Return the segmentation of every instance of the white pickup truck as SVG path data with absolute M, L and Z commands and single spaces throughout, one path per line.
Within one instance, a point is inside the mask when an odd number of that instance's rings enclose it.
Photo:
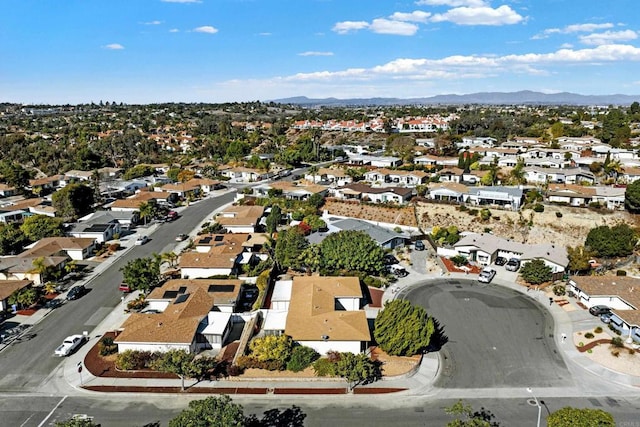
M 84 335 L 80 335 L 76 335 L 68 336 L 59 347 L 56 348 L 55 353 L 56 356 L 63 357 L 67 356 L 77 349 L 81 345 L 85 342 L 86 338 Z

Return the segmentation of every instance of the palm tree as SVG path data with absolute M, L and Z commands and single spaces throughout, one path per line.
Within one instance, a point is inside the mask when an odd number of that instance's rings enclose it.
M 176 267 L 179 256 L 176 253 L 172 252 L 167 252 L 160 255 L 160 256 L 162 263 L 166 262 L 168 263 L 170 267 Z
M 34 274 L 39 275 L 40 283 L 44 283 L 50 274 L 51 270 L 51 266 L 46 265 L 44 257 L 37 257 L 32 262 L 32 269 L 27 272 L 29 274 Z
M 56 285 L 54 282 L 48 281 L 44 286 L 44 290 L 46 294 L 51 294 L 56 293 Z
M 148 224 L 147 223 L 147 218 L 151 218 L 155 215 L 156 208 L 155 204 L 151 202 L 142 202 L 139 206 L 139 217 L 144 220 L 144 225 Z

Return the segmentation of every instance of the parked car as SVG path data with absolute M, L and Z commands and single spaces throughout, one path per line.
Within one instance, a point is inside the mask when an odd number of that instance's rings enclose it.
M 505 265 L 505 270 L 515 272 L 519 270 L 520 266 L 520 261 L 516 258 L 510 258 Z
M 167 213 L 166 217 L 166 221 L 172 221 L 176 220 L 179 216 L 177 212 L 172 210 L 171 210 Z
M 63 302 L 61 299 L 55 298 L 53 299 L 47 300 L 45 304 L 44 305 L 45 308 L 53 309 L 57 308 L 61 306 Z
M 494 264 L 498 266 L 502 266 L 506 264 L 507 263 L 507 259 L 505 257 L 501 257 L 499 256 L 495 259 Z
M 70 289 L 66 297 L 67 300 L 74 300 L 78 299 L 88 292 L 84 285 L 79 285 Z
M 396 264 L 399 262 L 397 258 L 392 254 L 386 254 L 385 256 L 384 254 L 383 261 L 384 265 L 391 265 Z
M 611 311 L 611 310 L 608 306 L 602 305 L 596 305 L 589 308 L 590 315 L 591 314 L 595 316 L 600 316 L 604 314 L 612 312 Z
M 176 242 L 181 242 L 187 239 L 188 237 L 188 235 L 183 233 L 179 234 L 178 234 L 175 239 Z
M 388 271 L 398 277 L 405 277 L 409 274 L 408 271 L 398 264 L 388 265 Z
M 612 321 L 611 320 L 612 313 L 608 312 L 601 315 L 600 314 L 600 319 L 603 323 L 608 324 Z
M 135 245 L 143 245 L 149 241 L 149 239 L 146 235 L 142 235 L 137 238 L 135 242 Z
M 130 293 L 132 290 L 129 285 L 125 282 L 121 282 L 119 286 L 118 290 L 124 293 Z
M 78 348 L 86 341 L 86 336 L 77 334 L 77 335 L 68 336 L 59 347 L 56 348 L 55 352 L 54 352 L 56 356 L 63 357 L 70 355 L 72 353 Z
M 486 268 L 483 268 L 479 275 L 478 280 L 479 282 L 486 283 L 490 283 L 495 276 L 497 271 L 488 267 L 484 267 Z
M 421 251 L 425 250 L 425 246 L 422 240 L 417 240 L 414 245 L 415 250 L 420 251 Z

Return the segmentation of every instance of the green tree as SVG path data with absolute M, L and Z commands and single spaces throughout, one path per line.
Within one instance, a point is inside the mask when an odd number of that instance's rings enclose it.
M 139 215 L 141 219 L 143 219 L 145 225 L 147 224 L 147 220 L 154 218 L 157 213 L 158 208 L 157 204 L 154 199 L 147 202 L 142 202 L 139 206 Z
M 29 181 L 30 175 L 28 171 L 18 163 L 5 160 L 0 161 L 0 174 L 9 185 L 16 187 L 16 189 L 21 189 L 27 186 Z
M 281 208 L 277 205 L 273 205 L 270 212 L 266 219 L 266 231 L 271 235 L 277 231 L 277 226 L 279 225 L 282 215 Z
M 270 335 L 252 340 L 249 347 L 250 349 L 250 356 L 260 361 L 276 361 L 281 363 L 281 367 L 284 368 L 292 353 L 293 347 L 293 342 L 290 336 L 284 335 L 277 336 Z
M 627 186 L 625 192 L 625 205 L 626 209 L 632 213 L 640 213 L 640 180 L 637 180 Z
M 36 215 L 26 218 L 20 228 L 22 232 L 30 241 L 35 242 L 47 237 L 55 237 L 64 235 L 63 222 L 62 218 L 56 218 L 43 215 Z
M 228 396 L 223 395 L 218 397 L 208 397 L 202 400 L 196 400 L 189 402 L 188 408 L 183 411 L 169 422 L 169 427 L 242 427 L 245 423 L 245 418 L 242 406 L 234 403 Z
M 435 327 L 433 320 L 422 307 L 412 305 L 408 300 L 393 300 L 387 302 L 376 318 L 374 324 L 374 338 L 383 351 L 391 355 L 410 356 L 417 354 L 429 346 Z
M 615 422 L 613 416 L 609 413 L 600 409 L 599 409 L 565 407 L 550 414 L 547 419 L 547 427 L 615 427 Z
M 324 205 L 325 199 L 320 193 L 314 193 L 309 197 L 307 201 L 308 205 L 312 207 L 316 210 L 317 210 Z
M 299 254 L 303 252 L 309 244 L 302 231 L 299 227 L 292 227 L 290 229 L 280 232 L 275 246 L 275 258 L 276 262 L 280 268 L 287 268 L 300 269 L 302 265 L 301 261 L 299 259 Z
M 322 262 L 324 268 L 334 271 L 341 270 L 357 271 L 370 274 L 379 274 L 383 269 L 383 263 L 384 251 L 367 233 L 360 231 L 345 230 L 331 234 L 323 240 L 321 244 Z
M 567 268 L 570 272 L 577 272 L 589 270 L 591 267 L 589 261 L 594 258 L 594 253 L 583 246 L 577 246 L 573 247 L 569 246 L 567 248 L 567 255 L 569 262 Z
M 311 244 L 304 250 L 300 253 L 299 260 L 303 266 L 310 270 L 314 272 L 318 271 L 322 265 L 322 256 L 321 249 L 320 245 L 316 244 Z
M 156 171 L 155 172 L 155 168 L 149 165 L 136 165 L 124 172 L 123 177 L 125 180 L 129 180 L 154 175 Z
M 28 238 L 17 224 L 13 223 L 7 224 L 0 224 L 0 255 L 14 255 L 22 251 L 23 247 L 27 244 L 29 240 Z
M 152 257 L 132 259 L 123 267 L 121 269 L 124 281 L 129 285 L 132 290 L 139 290 L 145 292 L 156 286 L 160 280 L 160 259 L 157 255 Z
M 358 385 L 366 381 L 370 382 L 380 378 L 381 374 L 378 364 L 372 360 L 364 353 L 355 354 L 348 352 L 340 353 L 340 358 L 336 363 L 336 375 L 337 375 L 345 379 L 348 383 L 349 390 L 353 390 Z
M 10 305 L 16 304 L 23 308 L 25 307 L 29 307 L 34 304 L 38 299 L 38 293 L 35 289 L 29 286 L 14 292 L 9 296 L 8 301 Z
M 481 408 L 480 411 L 474 411 L 471 405 L 466 404 L 461 400 L 460 400 L 450 407 L 445 408 L 445 412 L 448 414 L 456 417 L 456 419 L 447 423 L 447 427 L 498 427 L 499 423 L 492 420 L 496 417 L 484 408 Z
M 181 171 L 181 168 L 175 168 L 173 167 L 169 169 L 166 174 L 169 179 L 174 182 L 178 182 L 178 176 Z
M 181 390 L 185 391 L 185 386 L 184 382 L 186 377 L 193 375 L 193 368 L 192 363 L 194 359 L 194 355 L 184 350 L 178 349 L 172 349 L 162 354 L 162 356 L 151 363 L 151 368 L 158 371 L 176 374 L 181 378 Z
M 179 255 L 172 251 L 170 252 L 162 253 L 160 256 L 161 262 L 161 266 L 164 262 L 168 263 L 170 267 L 175 267 L 179 258 Z
M 523 265 L 520 271 L 520 274 L 525 281 L 531 284 L 538 285 L 542 283 L 550 281 L 552 278 L 552 268 L 547 265 L 542 259 L 535 259 L 528 262 Z
M 312 348 L 306 346 L 298 345 L 293 348 L 290 358 L 287 363 L 286 368 L 288 371 L 298 372 L 303 370 L 312 364 L 316 360 L 321 356 Z
M 633 253 L 637 240 L 635 233 L 627 224 L 620 224 L 612 227 L 606 226 L 599 226 L 590 230 L 585 241 L 585 247 L 595 252 L 598 256 L 605 257 L 618 257 L 627 256 Z
M 95 202 L 93 189 L 87 185 L 72 183 L 57 191 L 52 196 L 52 203 L 57 212 L 57 215 L 64 218 L 70 218 L 75 219 L 91 212 Z
M 63 421 L 58 421 L 54 423 L 55 427 L 100 427 L 100 424 L 95 423 L 92 419 L 86 419 L 73 417 Z

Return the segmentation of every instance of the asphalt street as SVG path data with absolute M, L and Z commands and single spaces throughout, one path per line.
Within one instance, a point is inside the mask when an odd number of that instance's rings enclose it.
M 448 341 L 441 349 L 441 373 L 435 385 L 444 388 L 548 387 L 567 387 L 573 385 L 573 380 L 553 340 L 553 320 L 547 310 L 520 293 L 501 286 L 481 284 L 475 280 L 453 279 L 445 279 L 413 288 L 406 293 L 405 298 L 422 307 L 442 324 Z
M 87 415 L 103 427 L 122 427 L 143 426 L 154 422 L 163 427 L 184 408 L 193 396 L 125 396 L 105 395 L 92 397 L 54 396 L 2 396 L 0 400 L 1 426 L 39 427 L 48 426 L 76 415 Z M 455 403 L 458 399 L 435 399 L 367 396 L 365 400 L 355 398 L 338 401 L 318 396 L 301 400 L 294 397 L 281 399 L 280 401 L 266 400 L 254 396 L 250 398 L 232 397 L 233 401 L 242 405 L 245 413 L 261 415 L 271 408 L 283 409 L 295 404 L 306 414 L 305 427 L 339 426 L 411 426 L 442 427 L 454 418 L 445 413 L 445 409 Z M 540 395 L 542 422 L 549 413 L 566 406 L 598 408 L 612 413 L 619 427 L 640 427 L 637 414 L 640 410 L 640 401 L 608 398 L 546 398 Z M 485 399 L 464 399 L 476 410 L 484 408 L 493 413 L 497 422 L 502 426 L 532 427 L 536 425 L 538 408 L 530 398 L 489 398 Z
M 29 334 L 32 338 L 14 343 L 0 353 L 0 364 L 2 371 L 0 378 L 0 391 L 37 391 L 42 389 L 42 385 L 63 360 L 52 355 L 55 349 L 68 335 L 90 331 L 104 319 L 117 304 L 121 303 L 121 294 L 118 290 L 118 285 L 122 279 L 122 274 L 119 270 L 130 260 L 172 250 L 176 246 L 175 238 L 178 233 L 189 233 L 204 219 L 211 215 L 214 210 L 234 200 L 235 191 L 219 196 L 205 199 L 186 208 L 176 221 L 163 224 L 150 236 L 151 240 L 143 246 L 135 246 L 127 252 L 116 259 L 108 269 L 92 278 L 86 285 L 90 292 L 77 300 L 68 302 L 53 311 L 41 321 L 30 329 Z M 123 238 L 136 238 L 131 235 Z

